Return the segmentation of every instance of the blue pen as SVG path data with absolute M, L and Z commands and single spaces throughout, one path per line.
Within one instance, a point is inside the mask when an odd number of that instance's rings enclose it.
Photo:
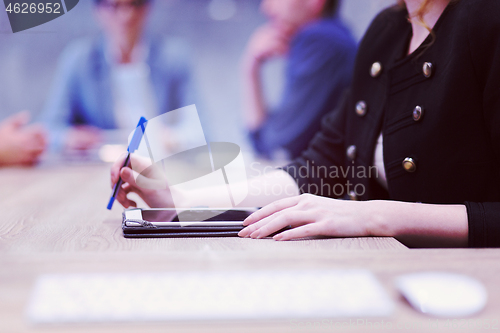
M 143 136 L 145 132 L 145 128 L 147 120 L 143 117 L 141 117 L 133 135 L 132 139 L 128 147 L 127 152 L 127 156 L 123 165 L 122 168 L 128 166 L 130 159 L 131 153 L 138 149 Z M 120 176 L 113 189 L 107 208 L 109 210 L 111 210 L 117 194 L 123 182 Z

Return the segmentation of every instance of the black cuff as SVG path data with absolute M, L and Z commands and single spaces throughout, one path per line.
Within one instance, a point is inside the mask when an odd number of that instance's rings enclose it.
M 500 203 L 484 203 L 464 202 L 467 209 L 469 232 L 468 237 L 469 243 L 469 247 L 500 247 Z
M 465 205 L 467 209 L 468 223 L 468 243 L 469 247 L 484 247 L 485 231 L 485 225 L 484 209 L 481 203 L 465 202 Z

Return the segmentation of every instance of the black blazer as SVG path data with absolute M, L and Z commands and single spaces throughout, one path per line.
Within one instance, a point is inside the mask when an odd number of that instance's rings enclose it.
M 412 32 L 406 9 L 397 6 L 387 9 L 377 16 L 367 31 L 360 45 L 356 61 L 353 84 L 341 107 L 324 118 L 322 128 L 299 159 L 285 168 L 297 181 L 302 191 L 332 197 L 348 196 L 359 200 L 386 199 L 414 202 L 466 205 L 469 219 L 469 245 L 473 247 L 486 246 L 500 246 L 500 22 L 500 0 L 460 0 L 449 5 L 434 26 L 435 38 L 431 36 L 411 55 L 406 55 Z M 388 192 L 376 182 L 375 170 L 372 166 L 376 141 L 382 131 L 384 138 L 384 161 L 388 184 Z

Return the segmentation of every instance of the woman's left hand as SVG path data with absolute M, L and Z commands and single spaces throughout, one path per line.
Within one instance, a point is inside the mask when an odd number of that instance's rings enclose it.
M 282 241 L 312 236 L 328 236 L 345 237 L 368 236 L 375 234 L 373 229 L 376 216 L 372 211 L 373 205 L 370 201 L 363 202 L 339 200 L 322 197 L 309 194 L 304 194 L 299 196 L 278 200 L 264 207 L 247 218 L 243 224 L 247 227 L 238 233 L 240 237 L 263 238 L 288 226 L 294 228 L 275 235 L 273 239 Z

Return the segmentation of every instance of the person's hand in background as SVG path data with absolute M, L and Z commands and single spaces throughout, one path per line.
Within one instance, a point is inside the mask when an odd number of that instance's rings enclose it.
M 95 148 L 102 143 L 102 135 L 101 130 L 93 126 L 85 125 L 79 125 L 77 126 L 72 126 L 68 131 L 66 135 L 65 145 L 65 149 L 69 151 L 82 151 L 89 150 Z
M 260 27 L 255 31 L 247 45 L 245 52 L 242 59 L 243 79 L 244 115 L 248 129 L 252 131 L 260 127 L 267 117 L 267 111 L 262 90 L 262 84 L 260 74 L 261 68 L 266 60 L 275 57 L 283 56 L 288 52 L 291 35 L 285 33 L 275 25 L 270 23 Z
M 6 119 L 0 123 L 0 165 L 33 165 L 38 161 L 40 156 L 46 148 L 47 144 L 47 139 L 45 131 L 42 126 L 36 124 L 32 125 L 27 125 L 30 119 L 29 112 L 21 112 Z
M 288 51 L 289 47 L 290 36 L 285 33 L 274 25 L 270 24 L 266 24 L 257 29 L 253 34 L 248 43 L 245 53 L 244 59 L 247 65 L 258 65 L 271 58 L 285 55 Z

